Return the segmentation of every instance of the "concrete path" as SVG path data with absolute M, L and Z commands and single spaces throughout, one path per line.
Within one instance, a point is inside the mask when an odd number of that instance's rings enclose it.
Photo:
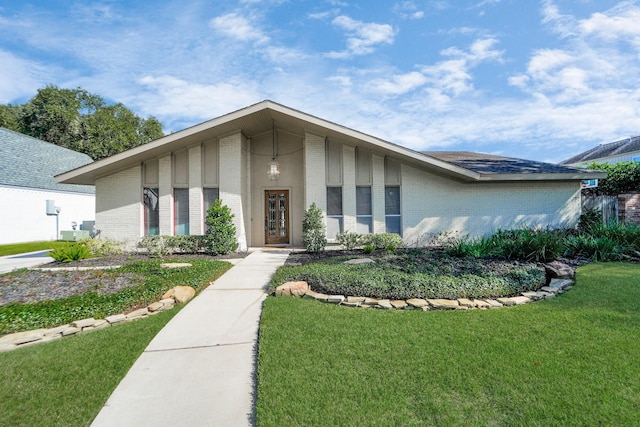
M 0 257 L 0 274 L 10 272 L 17 269 L 32 267 L 42 264 L 54 261 L 51 257 L 47 256 L 50 250 L 46 250 L 44 251 L 39 251 L 21 254 Z
M 175 316 L 150 343 L 108 400 L 91 426 L 125 427 L 145 425 L 164 426 L 248 426 L 254 425 L 255 370 L 258 326 L 267 285 L 274 272 L 287 259 L 288 251 L 257 250 L 238 263 L 202 292 Z

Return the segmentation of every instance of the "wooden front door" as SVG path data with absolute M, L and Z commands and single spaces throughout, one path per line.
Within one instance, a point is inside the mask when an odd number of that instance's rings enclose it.
M 289 233 L 289 190 L 265 190 L 265 244 L 287 244 L 290 242 Z

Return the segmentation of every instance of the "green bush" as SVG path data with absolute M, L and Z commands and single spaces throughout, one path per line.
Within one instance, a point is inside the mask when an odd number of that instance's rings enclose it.
M 376 234 L 370 234 L 364 235 L 362 239 L 364 244 L 370 245 L 377 249 L 385 249 L 389 251 L 394 252 L 398 248 L 402 247 L 403 243 L 402 237 L 400 235 L 393 233 L 380 233 Z
M 363 242 L 363 235 L 353 232 L 346 231 L 336 235 L 336 242 L 342 246 L 346 250 L 352 250 L 360 246 Z
M 90 239 L 82 240 L 81 243 L 87 246 L 91 252 L 95 256 L 108 256 L 121 254 L 123 251 L 121 243 L 109 239 L 91 238 Z
M 601 210 L 596 208 L 590 208 L 583 211 L 579 218 L 578 226 L 578 230 L 582 232 L 590 232 L 591 229 L 597 228 L 603 225 L 603 219 Z
M 499 250 L 496 248 L 494 240 L 490 237 L 470 238 L 468 237 L 449 239 L 446 244 L 446 250 L 449 255 L 461 257 L 473 256 L 477 258 L 494 256 L 498 254 Z
M 313 203 L 305 212 L 302 225 L 303 237 L 303 244 L 308 252 L 320 252 L 324 250 L 327 243 L 325 226 L 323 222 L 322 212 L 320 208 L 317 207 L 315 203 Z
M 81 243 L 69 243 L 55 249 L 48 254 L 55 260 L 61 262 L 70 262 L 84 259 L 89 258 L 92 256 L 91 252 L 87 246 Z
M 172 236 L 161 236 L 154 235 L 150 236 L 145 236 L 137 243 L 137 247 L 142 249 L 151 256 L 161 258 L 166 255 L 172 253 L 172 248 L 166 243 L 166 239 Z
M 572 257 L 581 257 L 596 261 L 612 261 L 622 259 L 625 249 L 609 237 L 598 237 L 591 235 L 582 234 L 577 236 L 568 236 L 566 243 L 566 255 Z
M 206 234 L 205 250 L 210 253 L 215 254 L 227 254 L 236 250 L 238 246 L 236 239 L 236 229 L 233 223 L 233 215 L 229 207 L 222 204 L 221 200 L 217 199 L 215 203 L 208 208 L 206 220 L 207 229 Z
M 363 247 L 363 252 L 366 254 L 370 254 L 374 252 L 375 251 L 375 247 L 372 245 L 368 244 Z

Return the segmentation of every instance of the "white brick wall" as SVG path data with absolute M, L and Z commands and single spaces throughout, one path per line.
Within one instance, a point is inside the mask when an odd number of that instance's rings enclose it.
M 46 215 L 46 200 L 55 200 L 55 206 L 61 207 L 61 211 L 58 218 L 59 231 L 71 230 L 71 224 L 74 220 L 80 227 L 83 221 L 90 221 L 95 219 L 95 195 L 91 194 L 49 191 L 14 187 L 0 187 L 0 214 L 0 244 L 16 243 L 43 240 L 56 240 L 56 217 Z
M 343 231 L 348 231 L 355 232 L 357 228 L 356 211 L 356 179 L 355 156 L 355 147 L 346 145 L 343 145 Z
M 135 243 L 143 234 L 143 217 L 141 179 L 141 166 L 137 166 L 96 180 L 96 227 L 102 231 L 99 237 L 108 238 L 130 244 Z
M 233 221 L 236 228 L 237 237 L 245 235 L 242 196 L 242 171 L 241 158 L 242 136 L 240 132 L 220 139 L 219 146 L 219 168 L 220 166 L 219 178 L 220 188 L 219 186 L 220 196 L 223 204 L 228 205 L 234 215 Z
M 326 170 L 325 147 L 325 138 L 306 132 L 304 142 L 304 167 L 305 203 L 304 201 L 305 210 L 314 202 L 322 211 L 326 213 Z
M 402 165 L 402 217 L 404 230 L 403 237 L 406 243 L 412 244 L 424 238 L 425 233 L 436 233 L 442 231 L 449 231 L 475 236 L 490 233 L 500 228 L 505 229 L 523 226 L 552 226 L 576 226 L 580 211 L 580 193 L 579 184 L 575 182 L 537 182 L 481 183 L 465 184 L 404 165 Z
M 373 233 L 383 233 L 386 231 L 385 218 L 384 168 L 384 158 L 374 154 L 372 157 L 372 203 L 373 225 Z
M 189 229 L 191 235 L 202 235 L 204 232 L 203 205 L 202 186 L 202 151 L 201 146 L 196 146 L 189 149 L 188 153 L 189 159 Z
M 173 211 L 172 180 L 172 157 L 170 153 L 169 154 L 159 159 L 159 235 L 172 235 L 174 230 L 173 223 Z

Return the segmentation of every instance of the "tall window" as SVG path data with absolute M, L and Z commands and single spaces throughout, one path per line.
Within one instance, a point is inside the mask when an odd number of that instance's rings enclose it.
M 189 235 L 189 188 L 174 188 L 174 235 Z
M 343 218 L 342 195 L 342 187 L 327 187 L 327 239 L 335 239 L 336 234 L 343 232 Z
M 159 210 L 158 206 L 159 194 L 158 188 L 145 188 L 143 190 L 144 216 L 144 230 L 146 236 L 159 234 Z
M 372 214 L 371 191 L 371 187 L 356 187 L 356 206 L 357 228 L 356 232 L 360 234 L 367 234 L 372 232 Z
M 386 233 L 396 233 L 402 236 L 400 200 L 400 186 L 385 186 L 385 213 Z
M 203 191 L 204 213 L 205 223 L 205 234 L 207 230 L 206 220 L 209 207 L 214 204 L 219 197 L 219 188 L 204 188 Z

